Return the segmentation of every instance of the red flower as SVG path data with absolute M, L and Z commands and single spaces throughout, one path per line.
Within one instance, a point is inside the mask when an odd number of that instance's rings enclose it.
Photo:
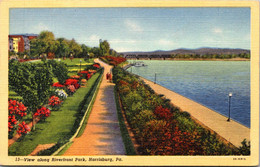
M 77 89 L 80 87 L 80 84 L 78 83 L 79 81 L 75 79 L 67 79 L 65 82 L 65 86 L 72 85 Z
M 78 73 L 82 74 L 88 74 L 90 72 L 86 71 L 82 71 Z
M 22 123 L 18 125 L 17 134 L 20 135 L 24 135 L 30 132 L 31 130 L 29 126 L 23 121 Z
M 158 116 L 159 118 L 169 120 L 171 118 L 172 118 L 173 115 L 168 108 L 163 108 L 162 106 L 158 106 L 158 108 L 157 106 L 154 112 L 154 114 Z
M 67 90 L 68 88 L 69 92 L 74 93 L 76 90 L 74 86 L 75 85 L 68 85 Z
M 126 59 L 122 57 L 117 57 L 109 56 L 105 56 L 101 58 L 105 59 L 109 61 L 109 64 L 113 65 L 117 65 L 121 63 L 126 61 Z
M 55 83 L 54 82 L 52 86 L 55 87 L 64 87 L 64 85 L 63 85 L 58 82 Z
M 93 64 L 93 67 L 100 68 L 100 65 L 96 63 L 97 64 Z
M 44 107 L 39 108 L 41 109 L 37 109 L 37 110 L 34 114 L 34 116 L 38 117 L 37 116 L 41 118 L 45 118 L 44 119 L 50 116 L 51 112 L 48 108 Z
M 93 74 L 88 73 L 86 76 L 86 79 L 89 80 L 92 76 Z
M 49 100 L 49 104 L 48 102 L 49 105 L 55 107 L 53 106 L 57 106 L 61 104 L 63 102 L 58 98 L 60 97 L 55 96 L 51 96 Z
M 15 115 L 21 118 L 26 115 L 27 115 L 26 110 L 27 110 L 27 106 L 26 108 L 23 103 L 15 100 L 11 100 L 10 98 L 9 102 L 8 111 L 9 109 L 9 114 L 11 115 Z
M 13 130 L 15 124 L 16 125 L 17 124 L 17 120 L 16 120 L 14 115 L 10 116 L 8 116 L 8 130 L 9 132 Z

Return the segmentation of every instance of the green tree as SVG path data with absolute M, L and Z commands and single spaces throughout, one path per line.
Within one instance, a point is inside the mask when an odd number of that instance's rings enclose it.
M 86 57 L 88 56 L 90 49 L 90 47 L 89 47 L 84 44 L 82 44 L 81 47 L 82 48 L 81 57 L 87 58 Z
M 100 46 L 101 54 L 102 56 L 107 55 L 109 55 L 110 47 L 110 45 L 107 40 L 102 41 L 101 39 L 100 42 Z
M 109 55 L 116 57 L 117 56 L 117 52 L 115 50 L 111 49 L 109 51 Z
M 56 51 L 56 55 L 58 55 L 60 57 L 67 57 L 67 56 L 69 53 L 70 52 L 69 41 L 64 38 L 59 38 L 57 39 L 58 43 L 58 47 Z
M 69 44 L 70 52 L 76 56 L 77 58 L 79 55 L 82 51 L 82 49 L 80 45 L 73 39 L 69 41 Z
M 94 58 L 95 54 L 94 56 L 94 53 L 90 52 L 92 53 L 89 53 L 89 58 Z
M 27 111 L 32 114 L 33 126 L 35 121 L 34 118 L 34 114 L 39 107 L 47 103 L 49 96 L 51 92 L 51 88 L 53 75 L 50 69 L 47 65 L 46 63 L 20 63 L 16 61 L 13 61 L 9 62 L 9 85 L 10 89 L 14 90 L 17 94 L 23 98 L 23 101 L 24 105 L 28 107 Z
M 48 66 L 51 70 L 55 78 L 56 77 L 58 79 L 59 83 L 64 84 L 66 80 L 66 78 L 67 80 L 69 76 L 68 75 L 68 71 L 67 64 L 66 64 L 63 62 L 61 62 L 53 60 L 48 60 L 47 62 Z
M 101 55 L 101 51 L 100 48 L 94 47 L 92 48 L 91 48 L 90 52 L 94 54 L 94 57 L 99 57 Z
M 59 44 L 58 41 L 56 41 L 53 33 L 49 31 L 42 31 L 37 38 L 34 39 L 30 41 L 31 47 L 31 51 L 33 54 L 37 54 L 40 55 L 44 53 L 46 54 L 51 53 L 55 53 L 57 49 Z

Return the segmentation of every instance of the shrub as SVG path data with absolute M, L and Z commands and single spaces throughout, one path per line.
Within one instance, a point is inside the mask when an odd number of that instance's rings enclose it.
M 66 86 L 73 85 L 75 89 L 78 89 L 80 86 L 79 81 L 75 79 L 67 79 L 64 85 Z
M 27 107 L 25 107 L 23 103 L 16 100 L 9 99 L 9 104 L 8 108 L 9 112 L 8 121 L 8 138 L 12 138 L 13 136 L 13 134 L 16 128 L 16 123 L 17 125 L 18 121 L 22 119 L 22 117 L 26 116 L 28 114 L 26 113 Z
M 48 108 L 44 107 L 42 107 L 38 109 L 37 110 L 34 114 L 35 117 L 39 117 L 39 118 L 44 120 L 48 117 L 50 116 L 51 112 Z
M 87 78 L 85 79 L 89 80 L 93 74 L 88 71 L 82 71 L 77 74 L 79 75 L 83 78 Z
M 134 117 L 131 122 L 132 127 L 135 128 L 135 133 L 136 131 L 137 135 L 141 135 L 140 134 L 143 130 L 145 127 L 146 123 L 152 120 L 155 120 L 156 118 L 156 117 L 152 111 L 148 110 L 144 110 L 140 112 L 135 116 Z
M 243 142 L 239 152 L 228 144 L 223 143 L 216 135 L 205 129 L 191 119 L 189 112 L 182 112 L 176 107 L 172 105 L 168 99 L 161 95 L 157 95 L 150 86 L 146 84 L 137 77 L 123 70 L 122 68 L 114 67 L 113 70 L 113 82 L 116 83 L 116 87 L 121 99 L 123 108 L 124 108 L 127 120 L 131 127 L 140 146 L 139 151 L 142 154 L 147 155 L 236 155 L 241 154 L 245 155 L 250 154 L 248 151 L 251 145 Z
M 48 62 L 47 63 L 50 68 L 51 66 L 52 71 L 54 75 L 54 76 L 58 78 L 59 83 L 64 84 L 66 80 L 67 78 L 68 80 L 68 69 L 66 64 L 62 62 L 60 62 L 53 60 L 48 60 Z
M 250 155 L 250 141 L 246 142 L 248 141 L 245 139 L 241 142 L 242 146 L 239 147 L 239 153 L 243 155 Z
M 192 132 L 197 128 L 196 125 L 192 120 L 182 116 L 178 116 L 177 118 L 176 116 L 176 121 L 178 122 L 180 130 L 190 132 Z
M 156 107 L 154 112 L 157 117 L 161 119 L 165 119 L 168 120 L 172 119 L 173 115 L 170 111 L 170 109 L 166 108 L 161 107 L 163 106 L 160 106 Z
M 129 111 L 130 112 L 135 112 L 136 114 L 136 111 L 134 111 L 133 107 L 135 107 L 134 105 L 138 104 L 139 101 L 140 103 L 143 99 L 136 91 L 132 91 L 134 92 L 130 92 L 129 94 L 126 94 L 128 95 L 122 98 L 124 99 L 122 99 L 124 104 Z
M 75 85 L 68 85 L 67 88 L 67 92 L 69 95 L 73 95 L 76 91 L 75 87 L 73 86 Z
M 29 126 L 23 121 L 23 122 L 18 125 L 17 134 L 20 135 L 24 135 L 28 134 L 31 130 Z
M 161 143 L 164 143 L 167 136 L 169 132 L 168 126 L 166 121 L 162 120 L 152 120 L 148 122 L 147 122 L 144 129 L 141 134 L 140 137 L 141 150 L 138 150 L 143 154 L 149 154 L 154 155 L 159 153 L 158 151 L 164 152 L 165 150 L 161 147 Z
M 99 63 L 95 63 L 94 65 L 93 63 L 93 67 L 100 68 L 100 64 Z
M 63 100 L 65 100 L 68 96 L 68 94 L 62 89 L 59 89 L 55 90 L 56 95 Z
M 9 113 L 10 115 L 14 115 L 17 117 L 15 118 L 21 119 L 22 117 L 27 115 L 26 110 L 27 110 L 27 106 L 26 108 L 23 103 L 16 100 L 11 100 L 10 98 L 9 103 L 9 108 L 8 106 Z
M 55 110 L 59 109 L 59 106 L 60 108 L 62 101 L 58 98 L 60 97 L 55 96 L 51 96 L 49 100 L 49 101 L 48 105 L 53 109 L 57 109 Z
M 10 116 L 8 116 L 8 137 L 9 139 L 13 137 L 13 134 L 15 130 L 15 127 L 17 123 L 17 121 L 14 115 Z
M 107 56 L 103 56 L 102 58 L 101 56 L 101 60 L 102 60 L 109 63 L 111 65 L 116 66 L 120 64 L 121 63 L 125 62 L 126 60 L 126 58 L 120 57 Z
M 52 86 L 57 88 L 61 88 L 65 86 L 63 85 L 58 82 L 55 83 L 54 82 Z
M 51 93 L 51 87 L 52 83 L 53 75 L 50 69 L 46 63 L 23 63 L 15 62 L 15 61 L 9 64 L 9 84 L 10 88 L 16 92 L 17 94 L 23 98 L 23 102 L 24 104 L 27 108 L 28 112 L 34 113 L 39 107 L 47 103 L 49 97 Z

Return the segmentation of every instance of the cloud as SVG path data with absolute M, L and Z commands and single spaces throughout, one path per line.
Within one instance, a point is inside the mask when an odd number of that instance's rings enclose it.
M 129 39 L 131 40 L 125 40 L 117 39 L 113 39 L 108 41 L 112 44 L 122 44 L 120 43 L 129 44 L 134 44 L 138 42 L 135 40 Z
M 91 41 L 99 41 L 100 37 L 97 35 L 94 34 L 90 36 L 89 39 Z
M 158 40 L 159 45 L 168 46 L 174 46 L 175 44 L 173 41 L 164 39 L 159 39 L 161 40 Z
M 91 35 L 83 35 L 75 36 L 76 41 L 81 44 L 84 44 L 88 46 L 95 47 L 99 46 L 99 40 L 101 39 L 99 35 L 93 34 Z
M 49 30 L 51 29 L 48 27 L 48 26 L 41 22 L 41 23 L 38 24 L 33 27 L 33 31 L 39 33 L 42 31 Z
M 249 33 L 245 35 L 244 38 L 245 40 L 250 41 L 251 39 L 251 34 Z
M 143 32 L 143 30 L 141 26 L 139 25 L 137 25 L 139 24 L 134 21 L 130 20 L 125 20 L 125 26 L 129 29 L 127 30 L 138 32 Z
M 133 48 L 121 47 L 115 47 L 117 48 L 113 48 L 118 52 L 122 52 L 133 51 Z
M 212 29 L 212 32 L 216 34 L 222 34 L 223 32 L 224 31 L 220 28 L 216 28 L 216 27 Z

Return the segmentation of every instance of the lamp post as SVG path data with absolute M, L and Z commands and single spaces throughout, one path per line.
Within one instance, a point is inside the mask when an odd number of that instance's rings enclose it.
M 156 72 L 155 75 L 154 84 L 156 84 Z
M 80 61 L 80 73 L 81 71 L 81 59 Z
M 232 93 L 230 91 L 229 96 L 229 116 L 227 120 L 228 121 L 230 122 L 230 113 L 231 101 Z

